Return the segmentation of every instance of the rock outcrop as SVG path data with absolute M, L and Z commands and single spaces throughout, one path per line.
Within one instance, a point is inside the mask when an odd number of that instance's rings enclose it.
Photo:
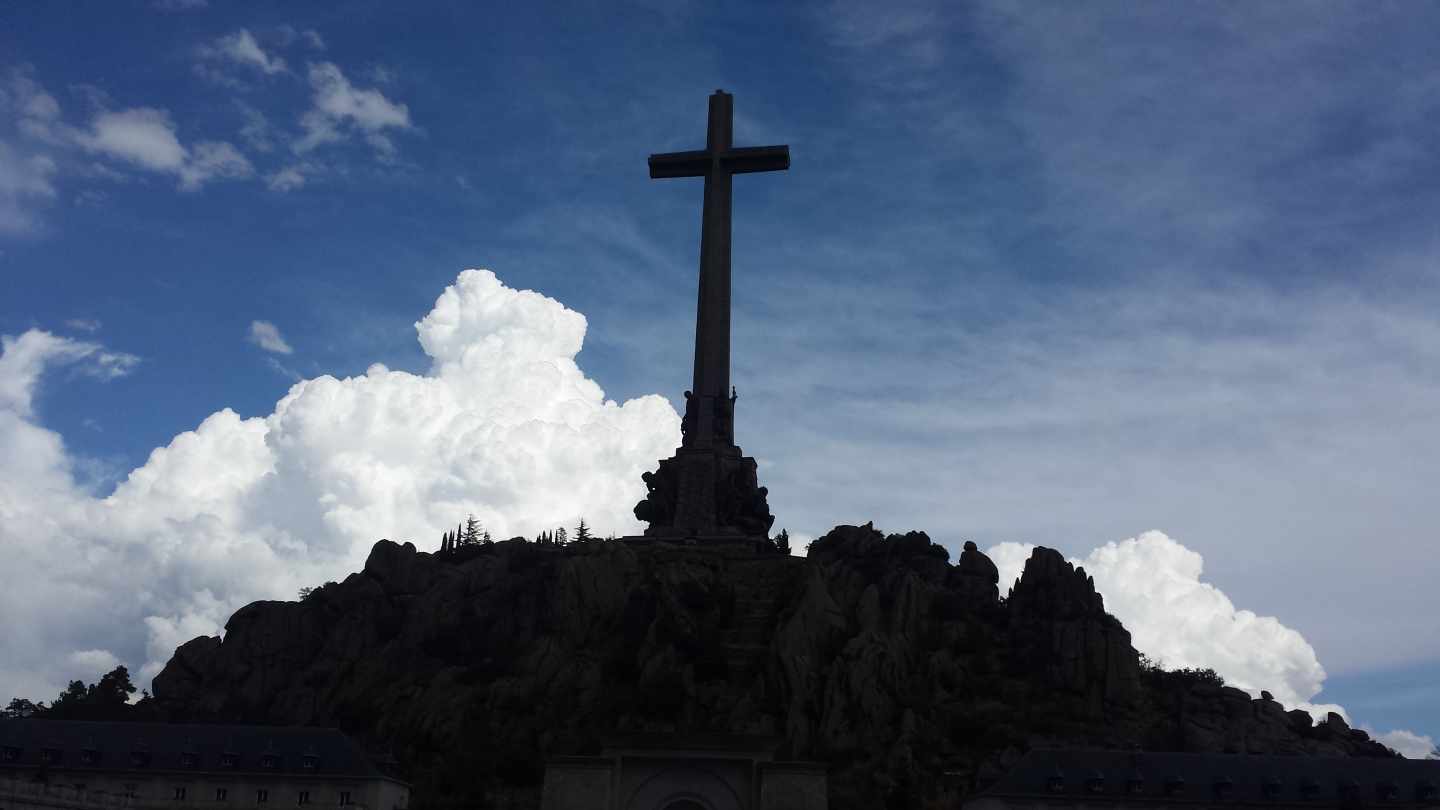
M 560 547 L 513 540 L 436 555 L 384 540 L 376 544 L 363 571 L 318 589 L 301 602 L 256 602 L 234 613 L 222 640 L 200 637 L 181 646 L 154 682 L 155 705 L 171 719 L 334 725 L 393 752 L 416 783 L 416 806 L 535 806 L 545 758 L 596 752 L 608 734 L 633 731 L 722 732 L 772 735 L 781 741 L 780 756 L 829 762 L 832 807 L 940 806 L 977 785 L 1029 745 L 1060 744 L 1173 750 L 1387 755 L 1385 748 L 1334 721 L 1318 724 L 1203 677 L 1142 669 L 1125 628 L 1107 613 L 1091 579 L 1050 549 L 1036 549 L 1012 594 L 1002 600 L 995 565 L 969 542 L 956 564 L 922 532 L 886 536 L 869 525 L 838 527 L 810 545 L 807 558 L 597 540 Z

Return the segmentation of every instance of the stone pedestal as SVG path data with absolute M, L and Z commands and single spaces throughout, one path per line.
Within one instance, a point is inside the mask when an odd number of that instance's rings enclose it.
M 680 447 L 671 458 L 662 460 L 657 471 L 643 475 L 649 494 L 634 509 L 635 516 L 649 525 L 644 534 L 651 538 L 735 539 L 742 538 L 766 539 L 774 519 L 769 510 L 766 488 L 758 486 L 756 461 L 733 445 L 702 448 Z

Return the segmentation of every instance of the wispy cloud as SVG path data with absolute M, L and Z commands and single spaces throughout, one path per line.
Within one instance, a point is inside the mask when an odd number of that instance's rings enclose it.
M 58 102 L 38 84 L 27 69 L 12 69 L 0 78 L 0 116 L 15 123 L 16 131 L 11 135 L 0 128 L 0 234 L 24 235 L 37 233 L 41 228 L 40 211 L 53 202 L 57 195 L 54 179 L 57 173 L 57 163 L 49 153 L 49 144 L 58 137 L 55 129 L 61 114 Z
M 117 111 L 104 111 L 96 115 L 89 129 L 77 134 L 76 141 L 88 150 L 123 160 L 148 170 L 176 175 L 181 190 L 192 191 L 215 179 L 236 179 L 248 177 L 254 172 L 251 164 L 234 146 L 226 142 L 205 141 L 188 148 L 181 144 L 168 112 L 152 108 L 135 108 Z
M 33 400 L 42 372 L 48 368 L 71 364 L 85 374 L 103 380 L 110 380 L 129 374 L 140 360 L 137 356 L 123 352 L 111 351 L 96 343 L 71 339 L 40 330 L 30 330 L 18 337 L 0 336 L 0 409 L 6 409 L 28 418 L 33 414 Z
M 301 126 L 304 134 L 292 144 L 295 152 L 304 153 L 324 144 L 338 142 L 347 138 L 350 130 L 358 130 L 376 150 L 389 155 L 395 150 L 385 130 L 405 130 L 411 127 L 409 112 L 405 104 L 392 101 L 377 89 L 355 88 L 336 64 L 324 62 L 310 66 L 309 79 L 313 92 L 313 107 L 301 117 Z
M 264 75 L 274 75 L 287 71 L 286 62 L 278 54 L 267 52 L 248 29 L 242 28 L 237 31 L 222 37 L 200 48 L 198 52 L 202 59 L 223 62 L 241 66 L 258 72 Z
M 284 355 L 289 355 L 293 353 L 293 349 L 284 338 L 278 328 L 272 322 L 261 320 L 254 320 L 250 325 L 247 340 L 266 351 Z
M 270 190 L 283 193 L 299 189 L 306 184 L 307 178 L 302 165 L 288 165 L 267 176 L 266 181 L 267 186 Z

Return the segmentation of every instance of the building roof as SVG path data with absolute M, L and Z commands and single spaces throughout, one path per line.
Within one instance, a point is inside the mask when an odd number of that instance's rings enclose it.
M 1226 801 L 1246 803 L 1408 803 L 1440 805 L 1440 761 L 1381 758 L 1139 752 L 1041 749 L 1027 753 L 999 780 L 976 796 L 1041 799 L 1069 802 L 1127 798 L 1213 804 Z
M 81 721 L 26 718 L 0 721 L 0 772 L 9 769 L 77 769 L 107 771 L 195 771 L 388 778 L 351 738 L 334 728 L 104 721 Z

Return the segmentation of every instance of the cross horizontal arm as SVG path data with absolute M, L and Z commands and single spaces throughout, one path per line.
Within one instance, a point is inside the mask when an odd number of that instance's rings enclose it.
M 712 160 L 711 153 L 705 150 L 683 152 L 652 154 L 648 160 L 651 179 L 704 176 L 711 167 Z
M 723 166 L 733 173 L 744 173 L 783 170 L 788 170 L 790 161 L 788 145 L 733 148 L 722 154 L 721 159 Z

